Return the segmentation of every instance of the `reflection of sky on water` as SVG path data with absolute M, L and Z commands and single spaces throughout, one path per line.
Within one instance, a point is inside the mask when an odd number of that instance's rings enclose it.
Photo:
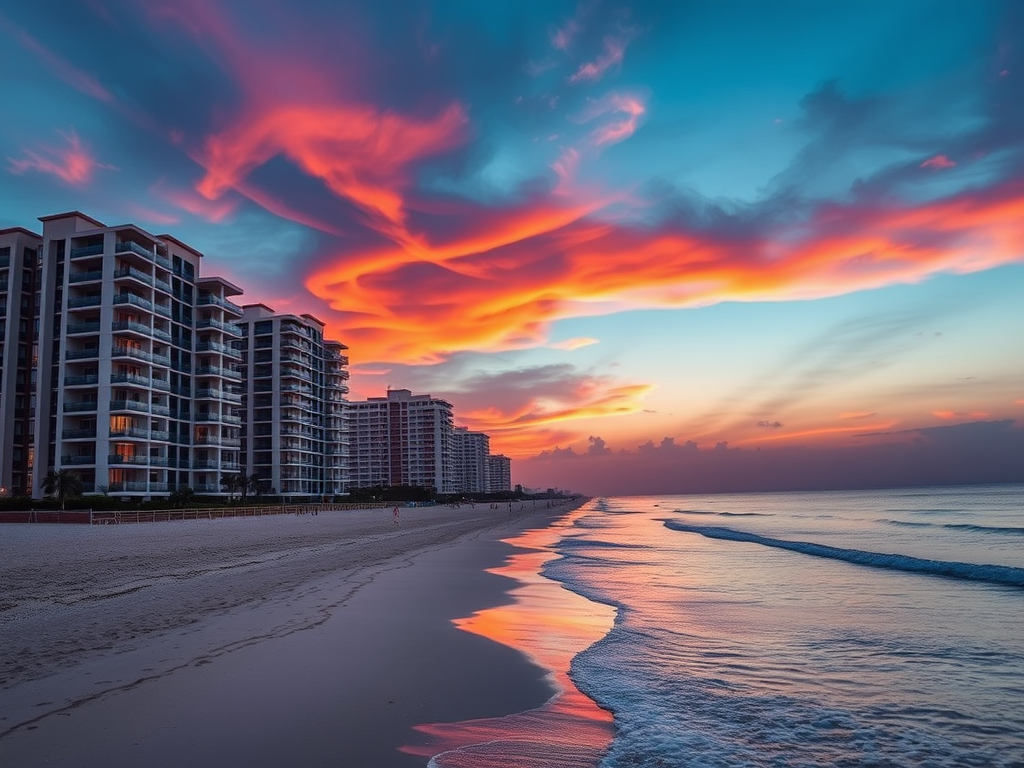
M 516 579 L 521 584 L 511 592 L 512 604 L 484 610 L 453 622 L 460 628 L 518 649 L 547 671 L 557 692 L 545 705 L 529 712 L 500 717 L 452 723 L 423 724 L 416 729 L 428 737 L 427 744 L 404 746 L 401 751 L 425 756 L 441 755 L 431 763 L 440 767 L 507 768 L 511 759 L 518 768 L 537 766 L 552 768 L 594 765 L 609 744 L 613 734 L 611 714 L 598 706 L 578 690 L 567 673 L 573 656 L 605 635 L 613 623 L 614 610 L 608 606 L 592 603 L 539 574 L 544 564 L 555 556 L 550 548 L 578 515 L 572 515 L 549 528 L 532 530 L 505 541 L 523 549 L 491 572 Z

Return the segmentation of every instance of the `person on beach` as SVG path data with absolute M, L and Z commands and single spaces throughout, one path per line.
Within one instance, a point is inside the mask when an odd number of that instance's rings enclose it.
M 393 511 L 393 525 L 397 526 L 399 525 L 400 515 L 399 508 L 400 507 L 396 506 Z

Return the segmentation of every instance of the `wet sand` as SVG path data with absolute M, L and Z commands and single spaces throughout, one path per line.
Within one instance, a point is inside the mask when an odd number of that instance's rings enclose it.
M 426 759 L 396 751 L 415 737 L 413 725 L 502 716 L 539 706 L 554 693 L 549 675 L 515 650 L 454 627 L 452 620 L 506 601 L 512 580 L 484 572 L 504 562 L 514 548 L 498 541 L 526 528 L 544 526 L 567 510 L 490 508 L 485 505 L 404 509 L 396 527 L 390 509 L 324 513 L 314 516 L 196 521 L 112 527 L 0 526 L 0 643 L 0 764 L 15 766 L 236 766 L 423 766 Z

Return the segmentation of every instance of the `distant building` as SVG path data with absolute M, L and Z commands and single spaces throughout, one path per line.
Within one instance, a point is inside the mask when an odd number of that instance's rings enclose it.
M 351 448 L 351 485 L 355 488 L 402 485 L 432 488 L 441 493 L 456 493 L 453 454 L 453 416 L 451 403 L 428 395 L 414 395 L 407 389 L 388 390 L 387 396 L 350 402 Z
M 19 227 L 0 230 L 0 496 L 26 496 L 32 493 L 31 455 L 34 408 L 33 377 L 35 352 L 36 308 L 36 286 L 39 250 L 42 240 L 41 235 Z
M 458 493 L 483 493 L 488 491 L 488 472 L 489 436 L 485 433 L 469 431 L 467 427 L 454 427 L 453 434 L 454 489 Z
M 245 305 L 239 325 L 242 336 L 240 344 L 245 387 L 242 402 L 243 431 L 241 464 L 247 476 L 257 475 L 266 489 L 284 496 L 321 497 L 345 493 L 348 489 L 348 432 L 346 425 L 348 362 L 345 344 L 323 338 L 324 324 L 312 315 L 278 314 L 264 304 Z
M 509 491 L 512 489 L 511 478 L 511 459 L 505 455 L 499 454 L 497 455 L 490 455 L 487 457 L 488 475 L 488 483 L 487 488 L 488 492 L 498 492 Z

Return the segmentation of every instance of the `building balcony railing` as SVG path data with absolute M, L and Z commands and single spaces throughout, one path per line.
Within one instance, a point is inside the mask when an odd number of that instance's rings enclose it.
M 146 466 L 150 464 L 150 456 L 138 455 L 127 456 L 114 454 L 116 455 L 108 455 L 107 460 L 108 465 L 117 465 L 121 464 L 138 465 Z
M 114 280 L 130 278 L 151 286 L 154 279 L 152 275 L 148 275 L 133 267 L 128 266 L 117 269 L 114 273 Z
M 170 440 L 170 432 L 166 430 L 151 430 L 151 439 L 155 441 L 161 441 L 166 442 Z
M 70 272 L 68 278 L 68 282 L 72 284 L 101 280 L 103 276 L 102 270 L 87 270 L 89 271 L 77 272 Z
M 89 322 L 73 323 L 67 324 L 66 331 L 67 335 L 90 334 L 94 334 L 100 332 L 100 323 L 97 321 Z
M 152 379 L 134 374 L 116 373 L 112 373 L 110 379 L 111 383 L 150 388 L 152 384 Z
M 153 335 L 152 327 L 133 321 L 126 320 L 124 321 L 116 321 L 112 323 L 111 330 L 115 332 L 134 332 L 148 337 Z
M 63 408 L 65 412 L 87 412 L 96 411 L 98 406 L 97 401 L 79 401 L 75 402 L 65 402 Z
M 150 410 L 150 406 L 148 403 L 124 399 L 120 400 L 110 400 L 110 410 L 115 411 L 126 410 L 138 412 L 144 412 L 148 413 Z
M 108 484 L 108 492 L 112 493 L 127 492 L 146 492 L 149 488 L 149 484 L 145 482 L 116 482 Z
M 217 329 L 235 337 L 241 338 L 242 334 L 240 329 L 236 326 L 232 324 L 223 322 L 210 318 L 200 319 L 196 324 L 196 328 L 201 329 L 208 328 Z
M 95 439 L 97 432 L 95 428 L 81 428 L 79 429 L 70 429 L 62 430 L 61 436 L 63 440 L 86 439 Z
M 75 309 L 100 306 L 101 302 L 101 296 L 97 295 L 92 295 L 88 296 L 76 296 L 68 298 L 66 304 L 69 309 Z
M 66 455 L 61 457 L 61 465 L 88 465 L 95 464 L 96 458 L 94 455 Z
M 155 260 L 156 253 L 132 241 L 120 241 L 115 244 L 115 253 L 121 253 L 130 252 L 141 256 L 149 260 Z
M 98 347 L 86 347 L 88 348 L 74 349 L 69 349 L 65 351 L 65 360 L 78 360 L 96 358 L 99 356 L 99 351 Z
M 129 293 L 121 293 L 113 296 L 113 305 L 119 305 L 128 304 L 134 306 L 150 311 L 154 311 L 154 306 L 152 302 L 135 294 Z
M 171 410 L 169 406 L 163 405 L 153 404 L 151 407 L 151 412 L 155 415 L 166 416 L 170 416 Z
M 217 306 L 225 309 L 241 317 L 243 313 L 242 307 L 226 299 L 214 295 L 208 294 L 199 296 L 197 302 L 197 306 Z
M 98 384 L 98 374 L 86 374 L 84 375 L 66 375 L 64 378 L 64 386 L 94 386 Z
M 110 430 L 109 435 L 111 438 L 126 439 L 124 438 L 144 439 L 148 439 L 150 435 L 149 430 L 136 427 L 124 427 L 122 428 L 114 428 Z
M 75 259 L 102 254 L 104 251 L 104 245 L 101 243 L 91 245 L 82 247 L 74 248 L 70 249 L 70 258 Z
M 153 286 L 159 290 L 166 293 L 170 294 L 172 291 L 172 286 L 168 283 L 158 278 L 153 278 Z
M 172 312 L 170 306 L 163 305 L 158 303 L 154 305 L 153 310 L 155 313 L 168 318 L 172 316 Z

